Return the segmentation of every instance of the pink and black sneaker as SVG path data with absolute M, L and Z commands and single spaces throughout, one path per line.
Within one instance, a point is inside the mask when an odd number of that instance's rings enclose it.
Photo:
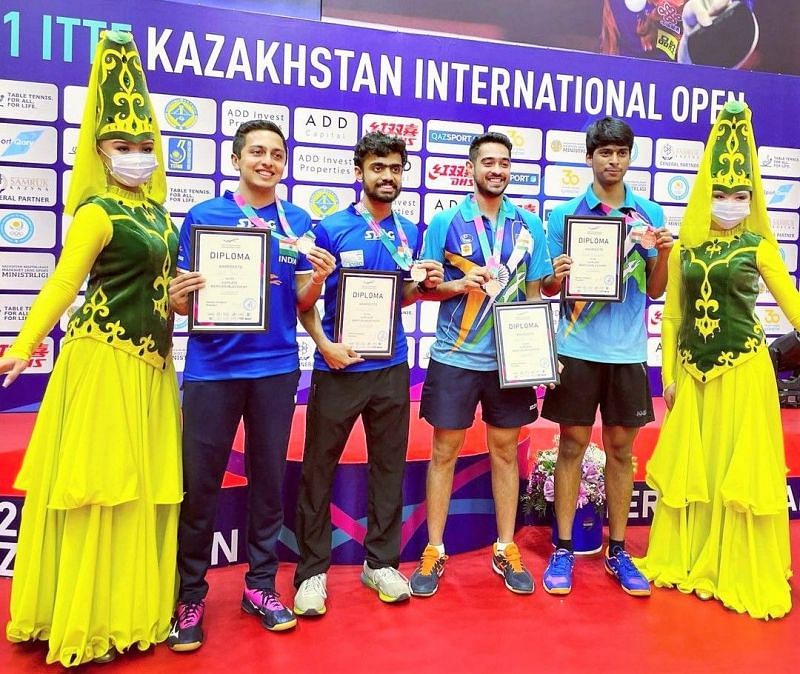
M 278 593 L 272 590 L 246 588 L 244 592 L 241 604 L 242 609 L 247 613 L 253 615 L 259 615 L 264 628 L 271 631 L 283 631 L 293 629 L 298 622 L 292 611 L 280 602 Z
M 204 599 L 197 602 L 178 602 L 169 634 L 167 638 L 167 644 L 170 649 L 177 652 L 188 652 L 196 650 L 202 646 L 203 640 L 202 622 L 204 611 Z

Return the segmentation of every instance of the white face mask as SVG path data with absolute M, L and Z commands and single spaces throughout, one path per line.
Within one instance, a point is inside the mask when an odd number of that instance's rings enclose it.
M 742 222 L 750 213 L 750 202 L 720 200 L 712 202 L 711 212 L 711 216 L 715 223 L 721 228 L 726 230 L 734 228 Z
M 111 160 L 110 172 L 113 177 L 121 183 L 130 187 L 137 187 L 148 181 L 158 166 L 157 160 L 154 154 L 142 153 L 133 153 L 109 155 L 101 150 L 99 151 Z

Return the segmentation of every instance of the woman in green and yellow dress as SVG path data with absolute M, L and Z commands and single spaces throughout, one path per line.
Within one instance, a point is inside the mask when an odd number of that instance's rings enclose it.
M 792 608 L 788 579 L 791 574 L 784 447 L 776 384 L 763 329 L 755 310 L 760 277 L 792 324 L 800 329 L 800 297 L 782 260 L 769 223 L 752 130 L 750 109 L 743 102 L 727 102 L 713 127 L 681 227 L 679 243 L 671 253 L 662 331 L 664 399 L 669 410 L 647 471 L 647 481 L 659 495 L 642 570 L 658 586 L 676 588 L 704 599 L 716 598 L 730 609 L 764 619 L 782 617 Z
M 143 650 L 167 637 L 175 593 L 176 530 L 182 493 L 177 384 L 170 353 L 172 324 L 166 288 L 174 273 L 177 233 L 163 205 L 166 193 L 160 137 L 135 44 L 128 33 L 105 32 L 95 54 L 66 211 L 74 216 L 57 268 L 41 290 L 17 339 L 0 362 L 0 372 L 7 372 L 5 387 L 24 370 L 34 349 L 72 303 L 87 275 L 89 279 L 84 301 L 70 319 L 62 348 L 44 396 L 16 487 L 26 492 L 6 636 L 12 642 L 48 640 L 47 662 L 71 666 L 94 660 L 105 661 L 133 646 Z

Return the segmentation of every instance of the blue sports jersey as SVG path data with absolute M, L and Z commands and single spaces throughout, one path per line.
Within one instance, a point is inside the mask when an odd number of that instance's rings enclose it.
M 265 333 L 230 333 L 210 334 L 194 333 L 189 336 L 183 380 L 192 381 L 245 379 L 290 373 L 299 367 L 296 327 L 297 323 L 295 272 L 311 272 L 311 266 L 306 257 L 298 253 L 295 246 L 282 243 L 272 236 L 271 249 L 269 331 Z M 180 235 L 177 265 L 180 270 L 191 271 L 191 230 L 193 224 L 244 227 L 253 226 L 234 200 L 232 192 L 226 191 L 224 196 L 205 201 L 193 207 L 184 220 Z M 283 200 L 286 217 L 294 233 L 299 236 L 311 229 L 311 220 L 307 212 Z M 281 231 L 275 203 L 255 211 L 267 224 Z
M 491 303 L 486 294 L 477 291 L 458 295 L 441 302 L 438 317 L 436 339 L 431 349 L 431 357 L 438 362 L 466 369 L 488 371 L 497 370 L 496 351 Z M 445 282 L 460 279 L 472 268 L 486 265 L 486 261 L 480 245 L 474 219 L 475 205 L 471 194 L 457 206 L 435 215 L 426 231 L 423 258 L 443 262 Z M 517 252 L 518 262 L 510 271 L 508 283 L 496 300 L 501 303 L 526 300 L 526 282 L 539 280 L 553 272 L 541 221 L 536 215 L 515 206 L 504 196 L 498 219 L 504 218 L 505 224 L 501 253 L 501 263 L 507 264 L 521 235 L 531 241 L 523 253 Z M 482 215 L 490 249 L 493 245 L 496 226 Z
M 402 271 L 387 249 L 370 228 L 363 216 L 359 214 L 351 203 L 349 207 L 323 219 L 315 229 L 316 245 L 330 252 L 336 259 L 335 271 L 325 280 L 323 329 L 327 337 L 333 341 L 338 289 L 339 273 L 341 268 L 376 270 L 381 271 Z M 396 338 L 393 356 L 388 359 L 373 359 L 351 365 L 343 372 L 365 371 L 383 369 L 406 362 L 408 353 L 405 334 L 398 308 L 396 319 Z M 397 215 L 416 260 L 419 239 L 417 226 L 405 218 Z M 393 217 L 391 215 L 378 223 L 395 243 L 399 242 Z M 330 370 L 318 350 L 315 353 L 315 369 Z M 403 272 L 403 279 L 410 280 L 407 272 Z
M 560 354 L 595 362 L 608 363 L 639 363 L 647 361 L 647 344 L 645 326 L 646 286 L 646 259 L 658 256 L 655 248 L 646 250 L 637 245 L 628 254 L 625 264 L 624 302 L 561 301 L 557 345 Z M 547 236 L 550 253 L 554 258 L 563 253 L 564 219 L 566 215 L 605 215 L 605 209 L 590 186 L 584 195 L 554 208 L 548 220 Z M 624 203 L 620 208 L 634 210 L 654 227 L 662 227 L 664 222 L 663 209 L 656 203 L 637 196 L 626 186 Z M 618 209 L 610 211 L 609 215 L 622 215 Z

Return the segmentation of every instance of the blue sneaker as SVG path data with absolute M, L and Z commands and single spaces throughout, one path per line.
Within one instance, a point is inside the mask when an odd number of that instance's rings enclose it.
M 445 563 L 448 558 L 447 555 L 440 555 L 437 549 L 431 545 L 427 545 L 423 552 L 418 566 L 409 579 L 412 595 L 420 597 L 429 597 L 437 592 L 439 584 L 439 579 L 444 572 Z
M 284 631 L 296 627 L 297 621 L 292 611 L 283 605 L 279 600 L 279 596 L 274 590 L 256 589 L 245 588 L 241 604 L 242 610 L 249 614 L 260 616 L 263 627 L 271 631 Z
M 542 584 L 546 592 L 553 595 L 565 595 L 571 592 L 574 561 L 574 555 L 569 551 L 559 547 L 551 556 L 543 576 Z
M 533 578 L 522 563 L 521 554 L 517 545 L 513 543 L 507 544 L 502 552 L 498 551 L 496 542 L 493 546 L 492 567 L 497 574 L 503 577 L 506 588 L 517 594 L 531 594 L 534 590 Z
M 607 548 L 605 558 L 605 568 L 607 572 L 618 580 L 623 591 L 633 596 L 650 596 L 651 592 L 650 583 L 642 573 L 638 570 L 629 554 L 625 550 L 620 550 L 615 554 L 610 556 Z

